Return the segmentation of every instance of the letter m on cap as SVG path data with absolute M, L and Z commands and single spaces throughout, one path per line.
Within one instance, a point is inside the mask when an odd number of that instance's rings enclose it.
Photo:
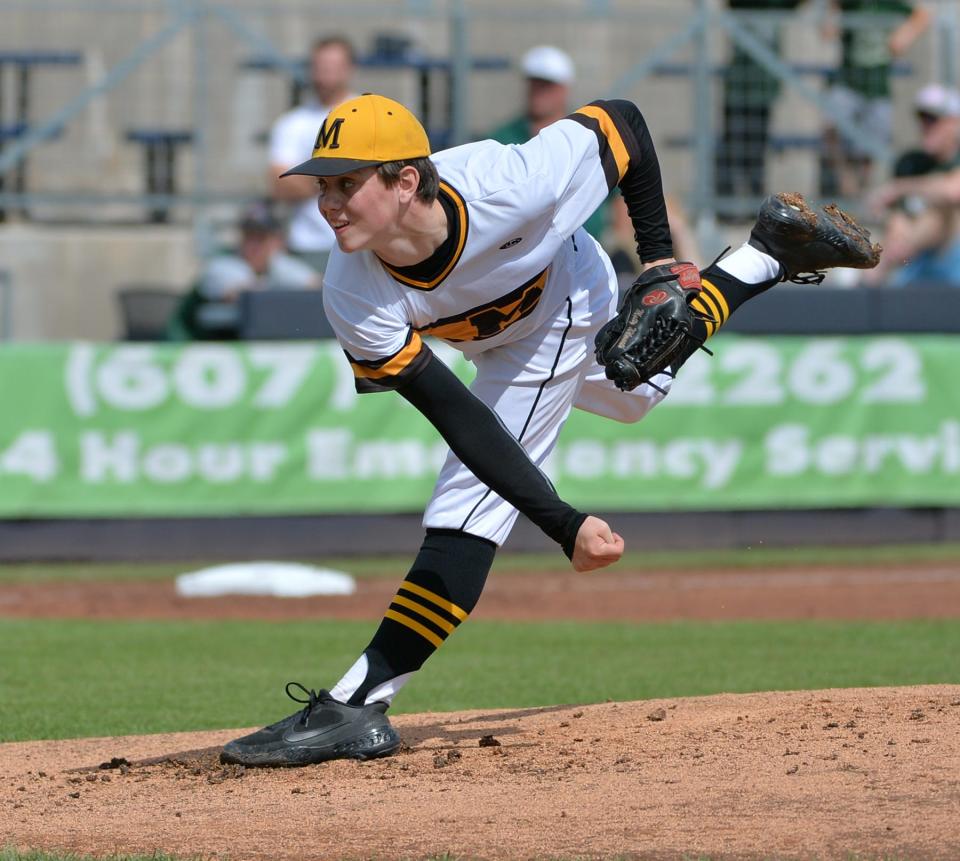
M 339 137 L 341 127 L 345 119 L 341 117 L 334 120 L 329 129 L 327 126 L 327 120 L 325 119 L 319 130 L 314 146 L 314 149 L 328 148 L 333 149 L 339 148 Z

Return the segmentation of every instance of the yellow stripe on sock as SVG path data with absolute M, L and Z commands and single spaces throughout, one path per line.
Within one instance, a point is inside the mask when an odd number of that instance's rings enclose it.
M 725 319 L 715 301 L 706 291 L 702 291 L 698 297 L 703 304 L 707 309 L 715 324 L 717 329 L 724 323 Z
M 389 608 L 385 613 L 385 617 L 401 624 L 407 627 L 420 635 L 433 645 L 435 648 L 439 648 L 443 643 L 443 639 L 418 622 Z
M 717 286 L 708 280 L 701 278 L 701 284 L 704 289 L 717 303 L 722 314 L 721 323 L 725 322 L 730 315 L 730 310 L 726 299 Z
M 406 607 L 419 614 L 433 623 L 449 634 L 455 630 L 456 626 L 436 613 L 409 599 L 401 595 L 396 595 L 393 599 L 393 603 Z
M 714 312 L 704 302 L 701 294 L 694 298 L 690 303 L 690 307 L 704 315 L 711 318 L 715 316 Z M 708 337 L 712 336 L 716 330 L 716 325 L 708 319 L 702 321 L 706 328 Z
M 418 585 L 407 580 L 402 583 L 400 588 L 413 593 L 425 599 L 454 616 L 462 622 L 467 619 L 468 613 L 453 603 Z

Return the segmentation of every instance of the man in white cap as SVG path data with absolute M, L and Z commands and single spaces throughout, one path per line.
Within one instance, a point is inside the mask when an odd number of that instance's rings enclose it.
M 570 89 L 575 77 L 575 69 L 572 59 L 562 50 L 554 46 L 542 45 L 527 50 L 521 61 L 521 68 L 526 80 L 526 99 L 523 113 L 493 131 L 490 137 L 503 144 L 524 143 L 546 126 L 566 116 L 569 111 Z
M 543 128 L 561 119 L 569 113 L 570 107 L 571 87 L 575 79 L 575 66 L 570 56 L 559 48 L 549 45 L 540 45 L 529 49 L 522 57 L 520 66 L 524 76 L 526 89 L 523 112 L 493 130 L 488 137 L 502 144 L 522 144 L 534 137 Z M 601 239 L 608 220 L 608 199 L 585 222 L 584 227 L 594 238 Z
M 919 128 L 920 146 L 900 154 L 893 168 L 894 179 L 878 188 L 870 197 L 873 210 L 885 218 L 884 241 L 887 253 L 877 268 L 863 275 L 862 282 L 871 285 L 943 280 L 949 283 L 959 283 L 960 275 L 957 269 L 959 251 L 956 242 L 956 209 L 960 202 L 960 91 L 932 82 L 924 87 L 915 95 L 914 108 Z
M 951 171 L 960 165 L 960 91 L 937 83 L 932 83 L 923 87 L 916 95 L 914 101 L 915 116 L 919 127 L 920 146 L 904 153 L 898 158 L 894 168 L 894 176 L 899 177 L 917 176 L 939 172 Z

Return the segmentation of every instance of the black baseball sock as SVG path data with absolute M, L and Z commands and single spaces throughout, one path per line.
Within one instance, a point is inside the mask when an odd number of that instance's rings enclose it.
M 491 541 L 459 531 L 428 529 L 417 558 L 386 612 L 383 620 L 363 654 L 330 692 L 337 699 L 355 706 L 376 701 L 389 702 L 408 679 L 467 617 L 480 598 L 497 546 Z

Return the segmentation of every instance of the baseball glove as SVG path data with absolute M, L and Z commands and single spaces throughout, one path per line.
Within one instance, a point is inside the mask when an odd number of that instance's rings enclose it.
M 606 376 L 621 390 L 629 391 L 667 370 L 677 361 L 685 358 L 704 343 L 693 331 L 694 320 L 705 316 L 688 305 L 701 289 L 700 275 L 696 266 L 688 261 L 653 266 L 639 276 L 626 294 L 617 315 L 600 329 L 595 338 L 595 352 L 598 363 L 605 367 Z

